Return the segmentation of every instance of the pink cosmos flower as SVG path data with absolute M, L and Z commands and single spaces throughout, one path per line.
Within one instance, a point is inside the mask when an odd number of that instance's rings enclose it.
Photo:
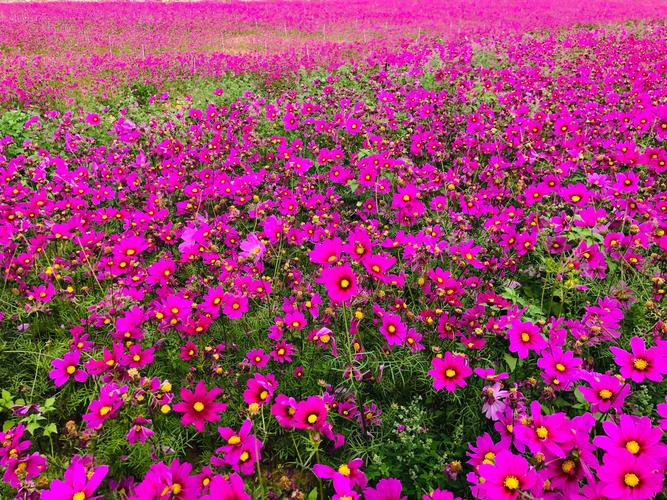
M 342 240 L 338 238 L 327 239 L 317 243 L 313 249 L 309 253 L 309 255 L 311 262 L 325 266 L 333 265 L 340 260 L 343 246 Z
M 87 472 L 82 460 L 76 456 L 72 462 L 64 473 L 64 480 L 54 479 L 51 483 L 49 489 L 41 493 L 41 500 L 85 500 L 99 498 L 94 493 L 108 473 L 109 467 L 104 465 L 91 469 L 90 473 Z
M 553 347 L 548 351 L 544 351 L 538 360 L 537 365 L 544 370 L 544 376 L 548 383 L 552 384 L 558 387 L 566 387 L 572 382 L 580 379 L 580 368 L 582 360 L 574 356 L 573 352 L 569 351 L 564 352 L 560 347 Z
M 439 390 L 443 388 L 450 392 L 454 392 L 457 387 L 464 387 L 468 384 L 464 380 L 472 374 L 472 370 L 467 364 L 465 355 L 455 355 L 450 352 L 446 352 L 443 358 L 434 358 L 432 361 L 432 369 L 427 373 L 434 379 L 433 384 L 434 390 Z
M 350 265 L 345 264 L 339 266 L 331 267 L 323 270 L 322 275 L 322 280 L 333 303 L 346 303 L 356 296 L 357 292 L 357 279 Z
M 517 456 L 506 450 L 502 450 L 495 456 L 495 464 L 482 464 L 479 468 L 479 476 L 485 481 L 480 486 L 481 497 L 490 500 L 513 500 L 519 497 L 522 493 L 530 490 L 535 484 L 537 480 L 537 474 L 535 470 L 530 467 L 527 460 L 521 456 Z
M 510 342 L 509 347 L 510 352 L 517 353 L 518 357 L 524 359 L 528 357 L 529 351 L 541 352 L 547 345 L 546 341 L 540 332 L 540 328 L 531 322 L 523 322 L 518 319 L 514 319 L 510 324 L 507 334 Z
M 296 400 L 283 394 L 278 394 L 271 409 L 271 413 L 276 419 L 281 426 L 287 429 L 293 428 L 296 426 L 296 422 L 294 418 L 298 404 Z
M 383 315 L 380 331 L 384 336 L 389 346 L 402 345 L 406 337 L 407 329 L 406 325 L 402 322 L 402 318 L 399 315 L 388 313 Z
M 359 458 L 356 458 L 347 463 L 341 464 L 336 470 L 324 464 L 315 464 L 313 467 L 313 473 L 318 477 L 324 479 L 331 479 L 335 481 L 337 479 L 344 478 L 349 482 L 352 487 L 356 486 L 362 489 L 366 486 L 367 482 L 366 475 L 360 470 L 363 465 L 363 460 Z
M 503 412 L 506 406 L 504 399 L 509 395 L 509 391 L 501 389 L 501 384 L 497 382 L 491 386 L 487 386 L 483 388 L 482 393 L 484 400 L 482 407 L 482 410 L 487 418 L 495 421 L 499 419 L 499 414 Z
M 631 500 L 641 500 L 654 498 L 662 489 L 664 478 L 664 471 L 656 461 L 647 457 L 640 458 L 625 449 L 618 452 L 606 453 L 603 459 L 603 465 L 598 471 L 599 481 L 603 485 L 602 492 L 606 497 L 612 499 L 621 498 Z
M 29 455 L 10 458 L 6 465 L 6 469 L 2 479 L 13 488 L 18 489 L 21 487 L 21 483 L 25 483 L 40 475 L 47 467 L 47 459 L 38 452 L 35 452 Z
M 392 478 L 382 479 L 376 484 L 375 488 L 367 488 L 363 491 L 365 500 L 407 500 L 406 496 L 401 495 L 402 491 L 402 484 L 398 479 Z
M 226 294 L 223 303 L 223 313 L 230 319 L 239 319 L 249 310 L 248 305 L 248 298 L 245 296 L 235 296 L 230 294 Z
M 624 403 L 625 399 L 631 392 L 630 385 L 620 381 L 618 377 L 612 375 L 596 373 L 590 373 L 583 378 L 590 384 L 590 388 L 585 386 L 578 386 L 577 388 L 591 405 L 591 411 L 596 412 L 607 412 L 611 408 L 620 409 Z
M 534 401 L 530 405 L 530 416 L 524 417 L 514 429 L 515 445 L 519 451 L 523 452 L 525 445 L 534 454 L 540 452 L 549 452 L 558 457 L 564 457 L 567 444 L 572 440 L 571 423 L 564 413 L 555 413 L 551 415 L 543 415 L 541 403 Z
M 116 416 L 123 403 L 121 395 L 127 392 L 127 385 L 119 387 L 114 383 L 104 384 L 100 389 L 100 398 L 90 402 L 87 413 L 83 415 L 83 419 L 87 424 L 89 428 L 96 429 L 100 427 L 107 420 Z
M 495 443 L 492 438 L 487 432 L 482 435 L 477 437 L 475 444 L 468 443 L 469 452 L 466 453 L 470 459 L 467 463 L 475 467 L 477 467 L 483 464 L 495 464 L 495 457 L 500 451 L 506 448 L 510 441 L 506 439 L 501 439 L 500 443 Z
M 145 426 L 152 424 L 152 420 L 144 418 L 140 416 L 135 419 L 126 437 L 129 443 L 132 444 L 136 443 L 138 441 L 143 444 L 150 437 L 154 435 L 154 431 Z
M 620 415 L 618 424 L 606 420 L 602 424 L 606 436 L 598 435 L 593 440 L 593 444 L 608 453 L 617 454 L 625 450 L 639 458 L 647 457 L 657 461 L 667 459 L 667 445 L 660 443 L 664 432 L 658 427 L 653 427 L 650 417 L 639 417 L 628 415 Z
M 192 424 L 198 432 L 204 432 L 205 422 L 215 422 L 220 420 L 220 413 L 225 411 L 227 407 L 225 403 L 216 402 L 215 399 L 222 391 L 217 387 L 207 391 L 204 381 L 199 381 L 196 386 L 194 392 L 182 387 L 180 394 L 182 401 L 174 405 L 173 410 L 183 414 L 181 421 L 182 425 L 186 426 Z
M 82 383 L 86 381 L 88 377 L 88 374 L 78 366 L 80 361 L 80 351 L 72 351 L 65 354 L 62 359 L 54 359 L 50 364 L 55 368 L 49 372 L 49 377 L 54 380 L 54 384 L 58 387 L 62 386 L 72 378 L 78 382 Z
M 260 369 L 266 366 L 270 359 L 270 356 L 265 353 L 263 349 L 259 348 L 257 349 L 253 349 L 246 354 L 246 359 L 253 365 L 257 368 Z
M 151 465 L 142 482 L 137 486 L 134 496 L 130 496 L 130 500 L 158 499 L 171 500 L 194 500 L 198 497 L 199 491 L 199 487 L 196 477 L 190 475 L 193 466 L 187 462 L 181 463 L 177 458 L 168 466 L 162 462 Z
M 242 251 L 240 254 L 241 257 L 245 257 L 250 258 L 254 260 L 260 260 L 264 256 L 266 249 L 266 245 L 258 238 L 256 234 L 250 233 L 246 238 L 246 239 L 241 242 L 240 247 Z
M 309 396 L 305 401 L 298 402 L 294 416 L 294 423 L 296 428 L 303 429 L 317 429 L 323 427 L 326 422 L 328 411 L 323 399 L 319 396 Z
M 261 405 L 270 403 L 273 393 L 277 386 L 277 382 L 275 376 L 272 374 L 263 375 L 258 373 L 255 373 L 253 378 L 248 379 L 247 384 L 247 388 L 243 393 L 244 400 L 249 406 L 258 408 Z
M 662 382 L 664 374 L 667 374 L 667 343 L 647 349 L 643 338 L 635 336 L 630 340 L 631 353 L 617 347 L 610 347 L 610 351 L 616 356 L 614 360 L 620 368 L 620 372 L 623 377 L 631 379 L 635 382 L 640 383 L 647 379 L 654 382 Z
M 461 500 L 459 497 L 455 497 L 454 494 L 449 491 L 440 489 L 435 489 L 429 493 L 422 496 L 422 500 Z
M 209 494 L 201 497 L 201 500 L 251 500 L 251 496 L 244 491 L 244 483 L 241 477 L 236 474 L 220 475 L 213 476 L 209 484 Z

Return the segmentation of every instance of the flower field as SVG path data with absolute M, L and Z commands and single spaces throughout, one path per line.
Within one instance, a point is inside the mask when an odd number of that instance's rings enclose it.
M 273 1 L 216 3 L 0 3 L 0 476 L 0 498 L 29 500 L 154 499 L 452 500 L 665 498 L 667 450 L 667 3 L 651 0 L 427 0 Z

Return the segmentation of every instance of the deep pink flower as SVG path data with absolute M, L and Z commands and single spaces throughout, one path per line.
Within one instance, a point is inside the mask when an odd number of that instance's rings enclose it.
M 88 374 L 78 366 L 80 361 L 80 351 L 72 351 L 65 354 L 62 359 L 54 359 L 50 364 L 55 368 L 49 372 L 49 377 L 54 380 L 54 384 L 58 387 L 64 385 L 71 377 L 78 382 L 82 383 L 86 381 L 88 377 Z
M 357 486 L 362 489 L 366 487 L 367 481 L 366 476 L 360 469 L 363 465 L 363 460 L 358 458 L 350 461 L 350 462 L 342 464 L 336 469 L 335 469 L 323 464 L 315 464 L 313 467 L 313 473 L 318 477 L 324 479 L 331 479 L 335 481 L 336 479 L 343 478 L 347 479 L 352 487 Z
M 244 491 L 244 483 L 241 477 L 236 474 L 230 474 L 225 476 L 219 475 L 213 476 L 209 484 L 209 494 L 201 497 L 201 500 L 251 500 L 251 496 Z
M 647 457 L 640 458 L 625 449 L 618 452 L 604 454 L 603 465 L 598 471 L 599 480 L 603 486 L 602 490 L 605 496 L 611 499 L 621 498 L 631 500 L 642 500 L 652 498 L 662 490 L 664 471 L 656 461 Z
M 185 426 L 192 424 L 198 432 L 204 432 L 205 422 L 215 422 L 220 420 L 220 413 L 225 411 L 227 407 L 226 404 L 215 401 L 216 397 L 223 391 L 217 387 L 207 391 L 204 381 L 199 381 L 196 386 L 194 392 L 182 387 L 180 394 L 182 401 L 174 405 L 173 410 L 182 414 L 181 423 Z
M 510 352 L 517 353 L 518 357 L 524 359 L 528 357 L 529 351 L 541 352 L 548 344 L 540 332 L 540 328 L 531 322 L 523 322 L 518 319 L 514 319 L 510 324 L 507 334 L 510 343 L 509 348 Z
M 620 368 L 620 372 L 623 377 L 631 379 L 635 382 L 640 383 L 647 379 L 654 382 L 661 382 L 667 372 L 667 344 L 656 346 L 646 349 L 644 339 L 635 335 L 630 341 L 631 353 L 617 347 L 610 347 L 610 351 L 616 356 L 614 360 Z
M 659 461 L 667 458 L 667 445 L 661 443 L 663 433 L 661 429 L 653 426 L 650 417 L 639 417 L 628 415 L 620 415 L 618 424 L 606 420 L 602 424 L 606 436 L 598 435 L 593 440 L 594 445 L 609 453 L 618 454 L 624 449 L 639 458 L 647 457 Z
M 402 484 L 398 479 L 392 478 L 382 479 L 376 484 L 375 488 L 366 488 L 364 491 L 364 498 L 367 500 L 407 500 L 406 496 L 401 495 L 402 491 Z
M 590 388 L 585 386 L 578 386 L 577 388 L 591 405 L 591 411 L 596 412 L 606 412 L 611 408 L 620 409 L 624 403 L 625 399 L 630 393 L 631 389 L 629 384 L 620 381 L 618 377 L 612 375 L 595 373 L 590 373 L 583 378 L 590 384 Z
M 344 265 L 336 266 L 322 270 L 322 280 L 333 303 L 346 303 L 356 296 L 357 292 L 357 279 L 349 263 Z
M 94 468 L 88 474 L 81 459 L 76 456 L 64 474 L 64 480 L 54 479 L 51 483 L 49 489 L 41 492 L 41 500 L 85 500 L 97 498 L 94 493 L 108 473 L 109 467 L 104 465 Z
M 452 354 L 451 352 L 446 352 L 443 358 L 434 358 L 432 361 L 432 368 L 428 373 L 433 379 L 433 385 L 434 389 L 439 390 L 443 388 L 450 392 L 454 392 L 457 387 L 464 387 L 468 384 L 464 380 L 472 374 L 472 370 L 467 364 L 465 356 Z
M 294 417 L 294 423 L 296 428 L 305 429 L 317 429 L 323 427 L 326 421 L 328 414 L 328 410 L 323 400 L 320 396 L 310 396 L 305 400 L 297 403 L 297 405 Z

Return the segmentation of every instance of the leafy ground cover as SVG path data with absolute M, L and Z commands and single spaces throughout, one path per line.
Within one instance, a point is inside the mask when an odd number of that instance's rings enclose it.
M 374 499 L 654 498 L 664 493 L 667 368 L 667 149 L 667 27 L 661 19 L 667 8 L 658 2 L 482 2 L 234 2 L 226 4 L 0 4 L 0 269 L 1 497 L 83 500 L 92 498 L 173 499 L 299 498 Z

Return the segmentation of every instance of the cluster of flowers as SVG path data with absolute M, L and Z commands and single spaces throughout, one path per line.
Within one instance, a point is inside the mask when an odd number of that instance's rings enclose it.
M 344 60 L 328 55 L 329 69 L 307 65 L 296 91 L 280 87 L 281 71 L 271 74 L 271 57 L 238 56 L 238 67 L 277 85 L 230 99 L 220 87 L 204 98 L 170 93 L 164 86 L 176 67 L 193 80 L 223 74 L 230 67 L 209 61 L 196 73 L 168 40 L 152 46 L 175 52 L 144 61 L 156 77 L 147 82 L 126 57 L 74 67 L 96 84 L 86 90 L 96 105 L 61 100 L 72 85 L 54 85 L 50 94 L 31 86 L 34 71 L 50 72 L 61 54 L 20 74 L 26 86 L 20 100 L 30 112 L 12 111 L 0 116 L 0 265 L 2 276 L 0 327 L 43 343 L 52 368 L 31 373 L 32 398 L 40 376 L 59 407 L 57 447 L 37 431 L 29 442 L 23 422 L 4 430 L 0 455 L 5 481 L 22 498 L 85 500 L 109 492 L 128 498 L 251 498 L 265 495 L 267 472 L 279 461 L 313 473 L 299 488 L 319 479 L 338 500 L 424 498 L 452 500 L 457 494 L 488 498 L 651 498 L 663 490 L 667 451 L 663 436 L 667 426 L 667 316 L 665 312 L 667 237 L 667 28 L 648 23 L 639 29 L 569 29 L 558 37 L 499 33 L 444 41 L 425 34 L 381 48 L 371 40 Z M 444 434 L 474 410 L 457 443 L 436 441 L 442 456 L 455 457 L 428 490 L 403 478 L 378 478 L 359 445 L 386 436 L 388 406 L 417 392 L 428 396 L 428 410 L 438 415 L 424 433 Z M 118 70 L 115 92 L 135 92 L 118 103 L 99 90 L 109 83 L 94 77 L 109 64 Z M 148 83 L 160 91 L 143 100 L 136 97 Z M 125 467 L 143 451 L 151 462 Z M 349 12 L 356 4 L 334 2 L 334 11 Z M 298 60 L 282 56 L 282 64 L 298 72 Z M 98 32 L 84 22 L 83 38 Z M 603 20 L 623 18 L 621 7 Z M 311 32 L 322 28 L 322 18 L 314 18 Z M 14 86 L 4 102 L 17 100 Z M 17 72 L 2 84 L 16 85 Z M 541 19 L 534 27 L 556 27 Z

